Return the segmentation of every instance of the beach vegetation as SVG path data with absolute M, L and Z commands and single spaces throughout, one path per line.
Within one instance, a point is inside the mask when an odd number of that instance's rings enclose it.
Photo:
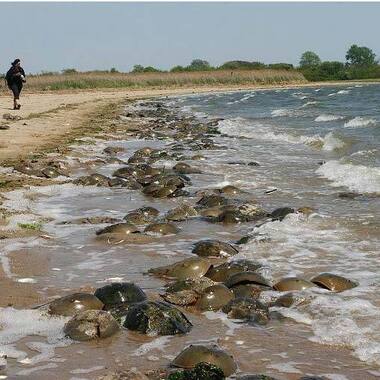
M 21 229 L 26 229 L 30 230 L 39 231 L 42 229 L 43 224 L 39 222 L 31 222 L 29 223 L 18 223 L 18 227 L 23 228 Z

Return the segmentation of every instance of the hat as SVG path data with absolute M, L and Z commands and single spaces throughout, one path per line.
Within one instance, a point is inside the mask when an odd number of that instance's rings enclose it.
M 20 64 L 20 59 L 16 59 L 12 62 L 12 66 L 14 66 L 18 64 L 19 62 Z

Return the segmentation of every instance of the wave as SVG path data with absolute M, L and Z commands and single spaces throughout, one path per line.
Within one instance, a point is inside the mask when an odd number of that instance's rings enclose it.
M 283 108 L 279 109 L 276 109 L 271 112 L 272 117 L 279 117 L 294 116 L 295 112 L 296 111 L 292 109 L 288 109 Z
M 332 93 L 328 94 L 329 97 L 337 95 L 349 94 L 350 92 L 350 90 L 342 90 Z
M 317 173 L 332 181 L 332 186 L 337 187 L 344 186 L 349 188 L 350 190 L 362 193 L 380 193 L 380 168 L 376 167 L 369 167 L 362 165 L 345 164 L 335 160 L 329 161 L 317 169 Z
M 307 102 L 300 107 L 303 108 L 314 105 L 318 104 L 318 101 L 309 101 Z
M 350 120 L 344 124 L 344 127 L 349 127 L 347 128 L 354 127 L 364 127 L 377 124 L 375 119 L 358 116 Z
M 313 121 L 318 122 L 326 122 L 338 120 L 343 118 L 343 116 L 337 115 L 325 114 L 321 114 L 323 115 L 320 115 Z
M 318 135 L 310 136 L 304 136 L 302 135 L 298 136 L 280 132 L 276 133 L 270 130 L 271 127 L 258 122 L 254 123 L 242 118 L 238 118 L 234 119 L 227 119 L 219 122 L 219 129 L 221 132 L 230 136 L 249 138 L 272 141 L 276 141 L 281 143 L 300 144 L 308 145 L 314 148 L 329 151 L 344 148 L 345 143 L 332 133 L 328 133 L 326 136 L 322 137 Z

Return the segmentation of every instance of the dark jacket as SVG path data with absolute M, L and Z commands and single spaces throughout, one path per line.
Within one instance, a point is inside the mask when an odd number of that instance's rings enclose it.
M 11 87 L 13 84 L 22 85 L 23 82 L 22 81 L 21 75 L 25 77 L 25 73 L 22 67 L 20 67 L 12 66 L 8 71 L 5 78 L 9 87 Z

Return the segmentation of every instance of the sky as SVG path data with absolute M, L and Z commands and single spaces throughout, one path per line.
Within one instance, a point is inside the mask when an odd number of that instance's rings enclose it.
M 81 71 L 97 69 L 102 70 L 114 67 L 121 71 L 130 71 L 135 64 L 167 69 L 176 65 L 186 65 L 196 58 L 205 59 L 215 66 L 230 60 L 260 61 L 265 63 L 282 62 L 297 64 L 302 53 L 307 50 L 315 51 L 323 60 L 345 60 L 345 53 L 351 44 L 370 47 L 380 57 L 380 3 L 184 3 L 156 3 L 0 3 L 0 42 L 0 72 L 5 72 L 13 58 L 21 58 L 25 72 L 58 71 L 67 68 L 75 68 Z

